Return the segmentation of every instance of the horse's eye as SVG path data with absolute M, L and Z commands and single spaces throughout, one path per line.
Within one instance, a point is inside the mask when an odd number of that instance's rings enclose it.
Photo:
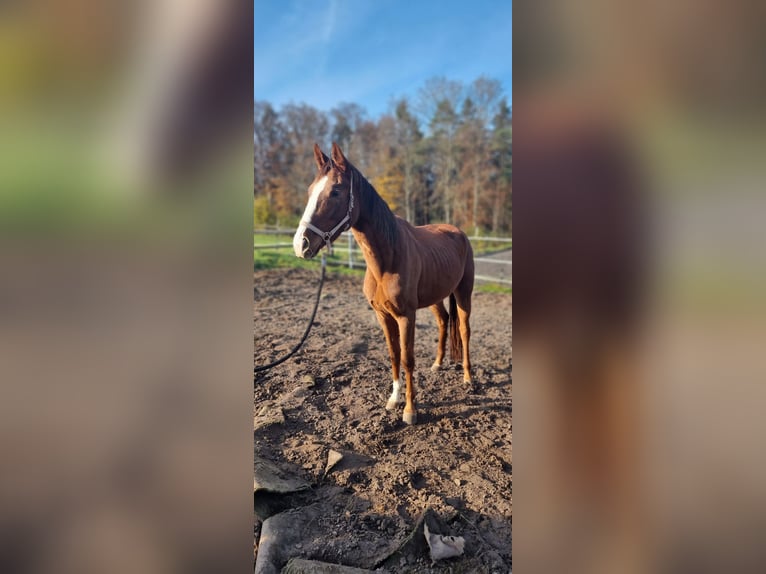
M 332 189 L 330 193 L 330 197 L 333 198 L 335 198 L 339 196 L 339 194 L 338 190 L 334 189 Z

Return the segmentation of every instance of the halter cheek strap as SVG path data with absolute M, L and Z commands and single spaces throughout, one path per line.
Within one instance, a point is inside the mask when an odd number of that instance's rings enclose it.
M 350 226 L 351 215 L 354 207 L 353 182 L 353 176 L 350 179 L 350 193 L 349 204 L 347 213 L 344 217 L 331 231 L 327 232 L 321 230 L 306 220 L 302 219 L 300 223 L 310 230 L 318 234 L 324 240 L 329 252 L 331 249 L 332 238 L 341 227 L 345 225 L 344 231 L 346 231 Z

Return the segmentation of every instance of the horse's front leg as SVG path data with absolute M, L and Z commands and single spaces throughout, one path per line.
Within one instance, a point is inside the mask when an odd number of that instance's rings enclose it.
M 415 393 L 413 381 L 414 362 L 414 342 L 415 312 L 413 311 L 405 315 L 397 318 L 400 336 L 400 344 L 403 356 L 404 367 L 406 383 L 406 402 L 403 417 L 403 421 L 407 424 L 415 424 L 417 417 L 415 399 Z
M 397 322 L 394 318 L 387 314 L 376 310 L 377 317 L 385 335 L 392 367 L 392 372 L 393 386 L 392 393 L 387 402 L 386 409 L 391 410 L 395 408 L 399 403 L 403 402 L 400 392 L 401 387 L 400 376 L 400 353 L 399 330 Z

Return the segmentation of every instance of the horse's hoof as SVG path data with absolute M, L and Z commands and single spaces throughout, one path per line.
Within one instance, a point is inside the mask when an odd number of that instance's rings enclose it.
M 403 418 L 403 422 L 408 425 L 410 425 L 415 424 L 417 419 L 417 415 L 415 411 L 410 412 L 406 411 L 404 411 Z
M 386 403 L 386 407 L 385 407 L 387 411 L 390 411 L 395 409 L 398 403 L 396 401 L 392 401 L 390 400 Z
M 441 364 L 437 363 L 434 363 L 431 367 L 431 371 L 434 372 L 436 372 L 440 370 L 441 368 Z

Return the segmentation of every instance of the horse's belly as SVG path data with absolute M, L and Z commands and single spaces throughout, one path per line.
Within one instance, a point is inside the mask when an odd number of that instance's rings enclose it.
M 437 277 L 422 278 L 418 290 L 418 307 L 422 308 L 430 306 L 444 300 L 454 291 L 463 275 L 458 276 L 444 275 Z

